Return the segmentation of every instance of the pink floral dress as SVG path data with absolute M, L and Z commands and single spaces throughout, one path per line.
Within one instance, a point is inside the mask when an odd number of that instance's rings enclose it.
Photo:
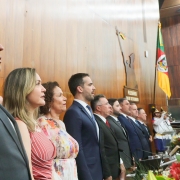
M 67 133 L 66 130 L 64 123 L 60 120 L 54 120 L 43 116 L 38 119 L 38 122 L 40 126 L 44 132 L 52 141 L 56 147 L 57 156 L 53 161 L 53 165 L 54 169 L 53 176 L 55 180 L 78 180 L 77 173 L 77 168 L 75 159 L 77 155 L 79 150 L 79 146 L 76 140 Z

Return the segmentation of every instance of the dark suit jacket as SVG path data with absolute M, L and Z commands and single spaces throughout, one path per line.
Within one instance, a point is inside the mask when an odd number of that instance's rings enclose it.
M 97 122 L 99 126 L 100 135 L 99 137 L 101 153 L 103 170 L 103 175 L 104 179 L 110 176 L 114 177 L 112 178 L 114 179 L 118 177 L 120 173 L 120 159 L 118 147 L 118 143 L 115 136 L 113 132 L 102 120 L 99 116 L 95 115 L 94 115 Z
M 134 156 L 136 160 L 141 159 L 145 159 L 147 158 L 149 154 L 148 152 L 150 151 L 148 143 L 145 137 L 144 133 L 140 127 L 133 122 L 133 120 L 129 119 L 129 120 L 125 117 L 123 115 L 119 115 L 118 118 L 123 126 L 125 127 L 127 131 L 129 136 L 129 140 L 131 151 Z
M 150 131 L 148 127 L 138 121 L 138 123 L 140 126 L 144 134 L 149 146 L 150 152 L 151 150 L 151 144 L 149 139 L 150 137 Z M 150 153 L 150 155 L 151 155 L 151 154 Z
M 120 123 L 116 121 L 113 117 L 109 116 L 106 119 L 109 121 L 111 128 L 114 132 L 115 135 L 118 142 L 119 148 L 123 150 L 123 152 L 120 152 L 120 157 L 121 157 L 126 168 L 126 169 L 131 167 L 133 164 L 132 159 L 132 155 L 131 153 L 129 144 L 128 139 L 128 133 L 123 131 L 126 131 L 125 129 L 123 130 L 123 128 Z
M 80 103 L 74 101 L 70 108 L 66 111 L 64 118 L 64 122 L 66 126 L 67 131 L 70 135 L 76 139 L 79 144 L 79 151 L 78 155 L 76 159 L 78 175 L 79 180 L 101 180 L 103 179 L 102 174 L 102 169 L 101 162 L 99 145 L 99 141 L 97 136 L 97 132 L 95 124 L 92 118 Z
M 31 177 L 29 167 L 28 159 L 24 148 L 22 142 L 19 130 L 16 122 L 12 116 L 0 105 L 0 180 L 31 180 Z M 10 120 L 14 126 L 15 130 L 14 130 L 12 124 L 11 126 Z

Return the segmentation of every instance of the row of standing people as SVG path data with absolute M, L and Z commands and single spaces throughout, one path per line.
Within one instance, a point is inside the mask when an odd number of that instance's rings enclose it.
M 19 158 L 21 159 L 22 165 L 29 167 L 24 170 L 24 168 L 20 168 L 20 172 L 18 175 L 14 175 L 13 179 L 44 179 L 73 180 L 77 179 L 82 180 L 89 180 L 116 179 L 121 178 L 120 167 L 121 161 L 119 152 L 120 148 L 116 137 L 113 139 L 114 133 L 101 122 L 102 117 L 106 118 L 106 115 L 111 115 L 110 107 L 108 101 L 104 104 L 100 101 L 107 99 L 105 97 L 97 96 L 94 100 L 94 94 L 95 88 L 88 74 L 80 73 L 72 76 L 68 83 L 71 92 L 75 99 L 72 105 L 67 111 L 64 117 L 65 127 L 63 122 L 58 120 L 60 113 L 66 110 L 66 100 L 60 87 L 56 82 L 46 83 L 42 86 L 40 76 L 31 68 L 22 68 L 12 71 L 5 80 L 4 91 L 4 107 L 15 117 L 16 121 L 7 113 L 5 109 L 1 108 L 9 117 L 8 121 L 10 120 L 14 132 L 13 136 L 18 136 L 18 141 L 20 141 L 19 147 L 25 162 L 23 162 L 22 157 L 16 157 L 14 161 Z M 112 150 L 112 141 L 114 142 L 116 154 L 108 150 L 109 146 Z M 43 116 L 36 120 L 38 112 L 37 111 L 39 106 Z M 11 179 L 10 173 L 5 173 L 7 177 L 2 176 L 2 179 Z M 92 110 L 87 104 L 91 102 L 95 115 L 92 114 Z M 128 156 L 131 162 L 131 154 L 130 153 L 124 160 L 125 163 Z M 16 162 L 11 162 L 14 168 L 15 163 Z M 28 178 L 24 178 L 25 174 L 27 174 Z M 20 131 L 22 138 L 22 142 L 19 133 Z M 105 111 L 103 105 L 107 106 Z M 22 143 L 23 142 L 25 149 L 24 151 Z M 4 164 L 4 170 L 7 170 Z M 97 102 L 101 102 L 98 106 Z M 97 120 L 99 116 L 101 120 Z M 71 135 L 66 132 L 66 129 Z M 77 172 L 76 169 L 76 162 L 77 164 Z M 103 115 L 104 112 L 108 114 Z M 112 123 L 110 127 L 113 127 Z M 128 146 L 128 140 L 126 144 Z M 6 142 L 7 146 L 9 142 Z M 29 166 L 27 164 L 29 161 Z

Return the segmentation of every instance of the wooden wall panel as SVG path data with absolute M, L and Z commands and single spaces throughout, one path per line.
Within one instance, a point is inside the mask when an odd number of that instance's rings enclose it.
M 127 37 L 123 44 L 123 49 L 127 59 L 130 52 L 135 53 L 135 72 L 140 94 L 140 103 L 137 105 L 144 107 L 149 116 L 148 120 L 151 125 L 151 119 L 148 104 L 153 104 L 156 49 L 156 44 L 157 30 L 159 15 L 158 0 L 118 0 L 114 1 L 110 0 L 75 0 L 77 1 L 69 0 L 33 0 L 29 1 L 21 0 L 1 0 L 0 22 L 0 42 L 5 46 L 5 51 L 1 52 L 3 63 L 2 62 L 1 83 L 12 69 L 19 67 L 35 67 L 42 78 L 43 82 L 56 80 L 58 81 L 68 99 L 67 105 L 69 106 L 73 99 L 68 87 L 67 82 L 71 75 L 78 72 L 86 72 L 90 74 L 96 88 L 96 94 L 105 94 L 107 98 L 114 97 L 118 98 L 123 97 L 123 88 L 125 84 L 125 70 L 117 36 L 116 37 L 115 25 Z M 166 101 L 165 96 L 161 89 L 156 85 L 156 103 L 159 108 L 161 106 L 166 107 Z M 148 59 L 143 56 L 146 49 L 149 53 Z M 168 30 L 168 36 L 170 36 L 173 30 Z M 180 64 L 177 60 L 174 64 Z M 178 32 L 179 25 L 175 31 Z M 176 52 L 180 52 L 177 47 Z
M 179 59 L 180 55 L 180 39 L 179 35 L 180 25 L 180 16 L 176 16 L 172 17 L 166 18 L 161 19 L 162 25 L 162 32 L 164 40 L 165 52 L 166 52 L 167 60 L 169 68 L 169 75 L 171 87 L 172 96 L 170 97 L 173 99 L 180 98 L 180 90 L 179 92 L 180 86 L 179 80 L 180 72 L 180 63 Z

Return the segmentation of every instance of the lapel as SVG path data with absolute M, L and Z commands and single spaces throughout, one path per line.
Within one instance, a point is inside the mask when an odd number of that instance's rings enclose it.
M 142 131 L 143 131 L 141 125 L 137 122 L 139 124 L 137 124 L 130 118 L 133 125 L 135 129 L 137 128 Z
M 98 139 L 97 134 L 97 130 L 96 125 L 93 119 L 94 118 L 89 115 L 89 114 L 81 104 L 75 101 L 73 101 L 73 104 L 78 106 L 83 113 L 86 114 L 87 117 L 89 118 L 93 125 L 95 129 L 97 139 Z M 92 113 L 92 115 L 93 115 L 93 114 Z
M 143 128 L 142 125 L 136 120 L 136 123 L 135 124 L 137 125 L 138 128 L 139 128 L 140 130 L 143 131 Z M 137 123 L 137 124 L 136 124 Z
M 109 130 L 115 139 L 118 144 L 118 142 L 116 138 L 115 134 L 112 128 L 111 127 L 107 127 L 107 126 L 103 120 L 98 116 L 95 114 L 94 114 L 96 121 L 98 119 L 104 126 L 105 127 Z
M 7 130 L 16 144 L 19 150 L 28 166 L 29 166 L 28 164 L 28 160 L 26 154 L 25 155 L 25 150 L 22 142 L 21 137 L 17 124 L 12 116 L 7 112 L 5 108 L 3 108 L 0 104 L 0 118 Z M 13 128 L 11 124 L 10 124 L 9 120 L 11 121 L 13 123 L 15 130 Z M 8 121 L 8 117 L 9 119 Z M 14 131 L 16 130 L 16 132 Z
M 139 126 L 130 118 L 131 122 L 131 123 L 133 126 L 140 140 L 142 137 L 140 137 L 140 133 L 139 135 L 138 130 L 140 130 L 144 136 L 144 132 L 143 129 Z
M 122 131 L 126 138 L 127 138 L 127 132 L 125 128 L 123 126 L 110 116 L 107 118 L 111 119 L 111 121 L 119 127 Z
M 148 128 L 146 129 L 145 125 L 140 123 L 139 121 L 138 121 L 142 128 L 144 132 L 144 134 L 148 137 L 149 137 L 149 133 Z

